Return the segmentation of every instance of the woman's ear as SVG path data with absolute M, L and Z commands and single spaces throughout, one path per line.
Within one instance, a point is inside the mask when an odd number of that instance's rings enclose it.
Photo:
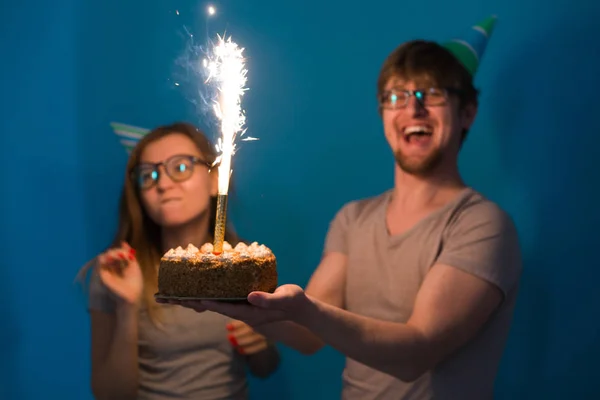
M 211 197 L 213 197 L 217 196 L 218 192 L 218 170 L 216 167 L 211 170 L 210 175 L 210 193 Z

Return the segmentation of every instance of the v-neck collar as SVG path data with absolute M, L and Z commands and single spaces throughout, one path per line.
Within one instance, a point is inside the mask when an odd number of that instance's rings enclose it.
M 411 235 L 416 230 L 427 222 L 443 213 L 463 200 L 464 198 L 473 193 L 473 189 L 469 187 L 466 187 L 453 199 L 441 207 L 431 212 L 417 222 L 409 229 L 399 234 L 391 235 L 388 230 L 386 218 L 388 208 L 392 198 L 393 188 L 386 193 L 386 197 L 384 201 L 384 207 L 381 208 L 379 217 L 380 225 L 379 229 L 383 231 L 383 235 L 388 241 L 388 243 L 396 243 L 403 240 L 406 237 Z

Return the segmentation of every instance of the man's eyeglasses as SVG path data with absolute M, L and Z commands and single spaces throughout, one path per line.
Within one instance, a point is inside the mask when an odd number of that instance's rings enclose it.
M 388 109 L 398 109 L 406 107 L 408 105 L 410 97 L 414 96 L 419 103 L 423 106 L 437 106 L 445 104 L 448 99 L 449 94 L 454 93 L 458 94 L 461 91 L 450 88 L 431 88 L 412 90 L 407 90 L 398 88 L 394 88 L 383 92 L 380 96 L 379 100 L 381 108 Z
M 189 155 L 175 155 L 162 162 L 154 163 L 141 163 L 134 168 L 132 172 L 132 179 L 140 189 L 145 190 L 154 186 L 160 178 L 160 166 L 164 166 L 164 171 L 170 179 L 176 182 L 181 182 L 190 178 L 193 174 L 195 164 L 206 166 L 210 170 L 213 166 L 206 161 L 197 157 Z

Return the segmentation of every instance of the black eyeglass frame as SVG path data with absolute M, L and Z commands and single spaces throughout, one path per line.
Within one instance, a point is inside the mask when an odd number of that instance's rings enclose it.
M 212 164 L 196 156 L 184 154 L 176 154 L 163 161 L 155 163 L 144 162 L 135 166 L 130 173 L 130 178 L 136 187 L 137 187 L 141 190 L 146 190 L 151 188 L 156 185 L 161 175 L 160 167 L 162 166 L 167 176 L 172 180 L 176 182 L 181 182 L 190 178 L 181 179 L 171 176 L 166 165 L 176 159 L 186 159 L 190 161 L 192 165 L 203 165 L 207 167 L 210 172 L 213 168 L 218 166 L 218 163 Z M 147 187 L 143 187 L 139 183 L 139 175 L 141 170 L 147 168 L 147 171 L 156 172 L 156 178 L 153 179 L 151 185 Z M 190 176 L 193 174 L 193 169 Z

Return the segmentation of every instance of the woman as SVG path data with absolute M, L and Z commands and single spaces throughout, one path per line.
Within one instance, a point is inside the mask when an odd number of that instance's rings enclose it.
M 217 170 L 210 168 L 216 158 L 213 147 L 206 137 L 194 127 L 184 122 L 154 129 L 141 139 L 130 155 L 120 206 L 119 228 L 111 248 L 97 257 L 95 272 L 90 280 L 89 307 L 91 316 L 92 390 L 98 399 L 184 399 L 243 399 L 247 398 L 246 365 L 255 376 L 266 377 L 278 367 L 279 357 L 275 347 L 241 321 L 233 321 L 215 313 L 198 313 L 182 307 L 157 303 L 153 296 L 157 290 L 157 270 L 161 255 L 170 249 L 191 243 L 198 247 L 212 239 L 217 188 Z M 238 240 L 229 227 L 226 240 L 235 245 Z

